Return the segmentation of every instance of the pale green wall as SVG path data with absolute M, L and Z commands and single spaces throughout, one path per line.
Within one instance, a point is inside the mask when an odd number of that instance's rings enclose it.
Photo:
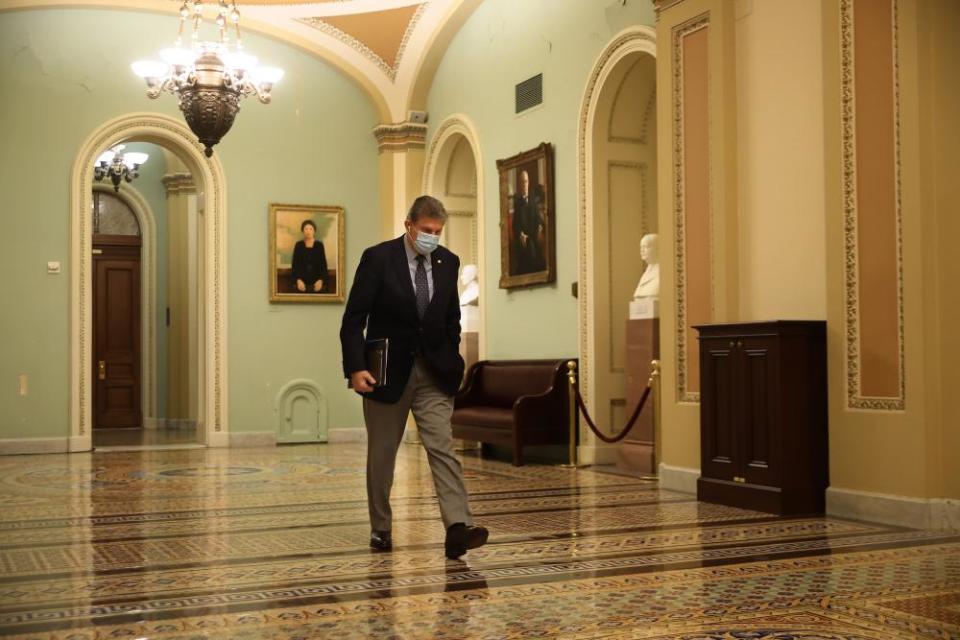
M 616 33 L 631 25 L 655 23 L 651 0 L 487 0 L 481 4 L 453 40 L 437 72 L 427 101 L 431 135 L 448 114 L 465 113 L 477 127 L 484 164 L 485 236 L 487 311 L 487 356 L 491 358 L 560 357 L 576 356 L 578 348 L 577 300 L 570 293 L 571 284 L 578 279 L 577 214 L 577 125 L 585 85 L 598 55 Z M 499 200 L 496 161 L 535 147 L 543 141 L 554 145 L 557 225 L 557 280 L 556 284 L 509 291 L 499 289 L 500 257 Z M 544 103 L 521 115 L 514 114 L 514 85 L 542 71 Z
M 141 81 L 129 70 L 130 61 L 151 56 L 175 37 L 176 18 L 139 12 L 49 9 L 0 13 L 0 185 L 5 210 L 0 217 L 0 269 L 9 276 L 0 281 L 0 295 L 5 307 L 0 314 L 0 438 L 61 437 L 68 435 L 68 325 L 69 321 L 68 184 L 71 163 L 86 135 L 107 120 L 131 111 L 156 111 L 180 117 L 173 96 L 148 101 Z M 273 401 L 277 390 L 291 378 L 315 379 L 330 399 L 330 426 L 361 426 L 360 404 L 342 380 L 338 334 L 342 305 L 272 305 L 268 303 L 267 255 L 267 211 L 269 202 L 344 205 L 346 214 L 348 284 L 362 249 L 378 240 L 377 148 L 370 129 L 377 123 L 376 113 L 360 88 L 318 59 L 274 41 L 248 33 L 245 44 L 266 63 L 282 67 L 287 73 L 268 107 L 247 99 L 230 134 L 215 148 L 224 166 L 228 184 L 228 292 L 229 416 L 231 431 L 274 430 Z M 17 396 L 17 374 L 30 374 L 30 394 Z M 46 275 L 46 261 L 59 259 L 64 267 L 62 275 Z

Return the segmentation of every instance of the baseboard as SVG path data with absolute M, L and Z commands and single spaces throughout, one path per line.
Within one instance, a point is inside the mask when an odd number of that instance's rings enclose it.
M 169 429 L 173 429 L 196 430 L 198 425 L 197 420 L 191 419 L 164 419 L 162 427 Z
M 77 436 L 70 436 L 68 446 L 70 452 L 85 452 L 93 450 L 92 435 Z
M 58 438 L 30 438 L 16 439 L 6 438 L 0 439 L 0 455 L 45 454 L 65 453 L 70 451 L 70 439 L 62 437 Z
M 143 429 L 173 429 L 196 430 L 198 425 L 197 421 L 192 419 L 170 419 L 154 417 L 143 417 Z
M 699 469 L 679 467 L 660 463 L 658 469 L 659 485 L 661 489 L 669 490 L 684 493 L 693 494 L 697 494 L 697 481 L 701 474 Z
M 367 441 L 367 433 L 365 428 L 337 428 L 328 430 L 328 443 L 332 444 L 337 443 L 354 443 Z
M 227 448 L 231 446 L 230 437 L 230 432 L 220 432 L 206 434 L 207 439 L 206 446 L 212 448 Z
M 229 447 L 234 448 L 274 447 L 277 445 L 276 439 L 276 433 L 273 431 L 265 431 L 261 432 L 251 432 L 229 433 Z
M 594 445 L 579 445 L 577 448 L 577 462 L 578 466 L 615 464 L 618 447 L 614 444 L 601 443 Z
M 960 529 L 960 500 L 950 499 L 928 499 L 829 487 L 826 492 L 826 511 L 828 515 L 893 525 L 908 526 L 912 528 L 941 530 L 948 529 Z

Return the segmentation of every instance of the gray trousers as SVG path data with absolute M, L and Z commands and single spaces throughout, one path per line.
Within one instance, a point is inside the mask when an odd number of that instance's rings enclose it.
M 445 394 L 436 386 L 426 363 L 417 357 L 404 393 L 396 404 L 387 404 L 363 398 L 364 418 L 368 436 L 366 476 L 369 514 L 372 529 L 378 531 L 390 531 L 392 527 L 392 514 L 389 499 L 394 477 L 396 454 L 403 435 L 408 414 L 412 410 L 418 429 L 419 436 L 427 454 L 445 528 L 455 523 L 461 522 L 469 525 L 473 523 L 459 460 L 454 456 L 450 421 L 453 409 L 453 398 Z

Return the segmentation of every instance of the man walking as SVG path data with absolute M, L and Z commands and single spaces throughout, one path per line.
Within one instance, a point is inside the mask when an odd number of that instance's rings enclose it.
M 437 199 L 423 195 L 415 200 L 407 216 L 404 236 L 365 249 L 359 263 L 342 321 L 341 336 L 344 372 L 354 390 L 361 394 L 368 438 L 367 461 L 367 492 L 371 530 L 370 546 L 378 550 L 392 549 L 390 494 L 393 481 L 395 460 L 409 411 L 413 411 L 421 441 L 426 449 L 446 532 L 445 554 L 453 560 L 486 543 L 489 532 L 482 526 L 474 526 L 459 461 L 453 454 L 450 422 L 454 397 L 463 376 L 464 364 L 458 350 L 460 339 L 460 316 L 457 289 L 459 258 L 438 243 L 448 213 Z M 375 380 L 366 359 L 366 342 L 386 338 L 387 362 L 385 380 Z

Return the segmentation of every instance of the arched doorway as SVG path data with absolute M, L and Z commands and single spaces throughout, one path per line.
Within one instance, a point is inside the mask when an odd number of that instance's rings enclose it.
M 444 204 L 449 216 L 441 241 L 461 258 L 461 272 L 466 265 L 476 265 L 478 299 L 462 310 L 462 321 L 468 365 L 485 354 L 484 330 L 484 304 L 487 278 L 484 251 L 482 175 L 482 162 L 475 132 L 472 125 L 464 115 L 453 115 L 444 120 L 437 129 L 428 151 L 424 176 L 424 192 L 440 199 Z M 461 292 L 465 285 L 460 284 Z
M 579 137 L 579 238 L 580 384 L 588 404 L 598 423 L 616 431 L 624 425 L 633 407 L 627 407 L 626 340 L 628 306 L 644 266 L 639 256 L 640 237 L 657 231 L 656 199 L 656 93 L 655 32 L 647 27 L 634 27 L 618 34 L 600 55 L 589 78 L 581 110 Z M 580 460 L 585 463 L 611 463 L 616 459 L 617 445 L 605 445 L 589 433 L 581 433 Z
M 70 224 L 71 272 L 70 422 L 71 426 L 70 451 L 86 451 L 92 447 L 92 254 L 92 165 L 102 152 L 119 143 L 132 140 L 157 144 L 176 154 L 184 163 L 196 181 L 198 195 L 197 206 L 201 219 L 197 241 L 199 269 L 197 295 L 200 302 L 196 322 L 197 326 L 199 362 L 196 393 L 199 399 L 199 435 L 208 446 L 226 446 L 228 442 L 226 407 L 226 187 L 224 175 L 218 157 L 206 158 L 191 132 L 180 122 L 162 114 L 139 113 L 121 116 L 102 125 L 89 136 L 76 156 L 71 174 Z

